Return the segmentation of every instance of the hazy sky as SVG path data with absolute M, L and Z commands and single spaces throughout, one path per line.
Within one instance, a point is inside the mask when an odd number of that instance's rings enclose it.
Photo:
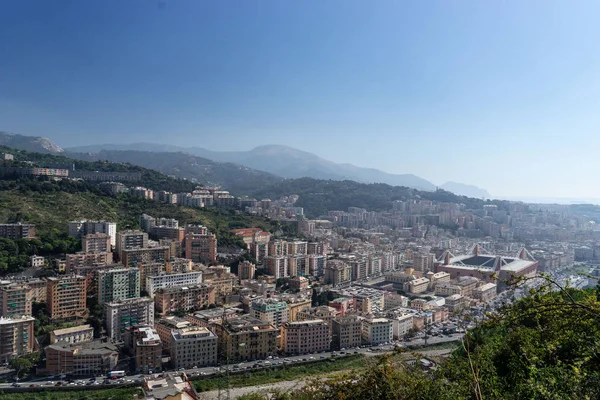
M 207 147 L 216 150 L 243 150 L 265 144 L 284 144 L 312 152 L 330 160 L 383 169 L 393 173 L 413 173 L 439 184 L 451 180 L 482 186 L 495 196 L 600 197 L 597 175 L 600 169 L 600 42 L 599 1 L 351 1 L 347 0 L 173 1 L 4 0 L 0 2 L 0 130 L 49 137 L 61 146 L 142 141 Z

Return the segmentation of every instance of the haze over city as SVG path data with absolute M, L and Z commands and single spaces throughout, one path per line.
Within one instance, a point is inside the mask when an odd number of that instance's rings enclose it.
M 392 173 L 413 173 L 435 183 L 455 181 L 478 185 L 498 197 L 600 198 L 600 190 L 593 183 L 599 163 L 593 150 L 600 144 L 598 106 L 600 56 L 595 45 L 600 32 L 596 19 L 599 4 L 592 2 L 438 3 L 335 1 L 209 3 L 196 1 L 126 2 L 121 1 L 85 2 L 10 1 L 0 4 L 0 36 L 11 39 L 0 42 L 0 130 L 47 137 L 64 147 L 92 144 L 146 142 L 203 147 L 213 150 L 247 150 L 260 145 L 282 144 L 309 151 L 329 160 L 380 169 Z

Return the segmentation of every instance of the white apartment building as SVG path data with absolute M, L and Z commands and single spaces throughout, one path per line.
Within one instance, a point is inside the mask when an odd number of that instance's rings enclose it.
M 393 325 L 393 334 L 394 338 L 401 339 L 408 334 L 409 330 L 413 328 L 413 314 L 404 314 L 392 319 Z
M 145 286 L 148 293 L 151 297 L 154 297 L 154 293 L 158 290 L 164 288 L 188 286 L 195 286 L 201 284 L 203 275 L 202 271 L 190 271 L 192 272 L 169 273 L 163 272 L 157 275 L 147 276 Z
M 363 341 L 371 345 L 378 345 L 382 343 L 390 343 L 393 339 L 393 322 L 386 318 L 366 318 L 362 320 L 362 337 Z
M 79 221 L 73 221 L 69 222 L 69 235 L 78 239 L 88 234 L 100 233 L 104 233 L 110 236 L 111 240 L 111 246 L 115 247 L 116 245 L 117 224 L 115 222 L 99 221 L 95 221 L 81 220 Z
M 148 297 L 125 300 L 117 302 L 105 303 L 105 322 L 107 330 L 107 334 L 110 339 L 117 341 L 123 340 L 123 334 L 127 326 L 135 325 L 154 326 L 154 301 Z

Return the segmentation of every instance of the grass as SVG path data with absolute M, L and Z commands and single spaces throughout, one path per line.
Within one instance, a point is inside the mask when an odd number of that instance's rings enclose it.
M 62 391 L 47 391 L 37 392 L 15 393 L 4 393 L 0 390 L 0 400 L 105 400 L 109 399 L 114 400 L 132 400 L 135 393 L 141 396 L 141 390 L 136 388 L 122 388 L 120 389 L 92 390 Z
M 435 350 L 452 349 L 454 349 L 458 347 L 457 343 L 458 339 L 454 342 L 449 342 L 439 343 L 422 347 L 415 348 L 415 349 L 411 351 L 420 352 Z
M 342 358 L 339 358 L 332 362 L 326 360 L 318 361 L 302 365 L 294 365 L 254 371 L 236 374 L 231 374 L 229 380 L 229 388 L 239 387 L 254 386 L 296 379 L 313 375 L 327 374 L 333 372 L 351 369 L 357 369 L 365 366 L 365 357 L 361 355 L 354 355 Z M 227 379 L 224 375 L 205 379 L 194 381 L 194 386 L 198 392 L 209 391 L 227 387 Z

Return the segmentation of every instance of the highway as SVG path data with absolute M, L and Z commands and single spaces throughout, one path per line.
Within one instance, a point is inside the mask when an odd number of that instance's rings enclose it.
M 391 352 L 395 346 L 401 347 L 414 346 L 424 346 L 425 342 L 423 338 L 416 338 L 409 342 L 397 341 L 389 345 L 364 347 L 332 352 L 331 351 L 319 353 L 294 356 L 278 356 L 263 360 L 230 364 L 219 367 L 209 367 L 186 369 L 180 369 L 193 379 L 200 379 L 227 372 L 234 373 L 245 371 L 268 368 L 280 368 L 286 366 L 312 362 L 333 357 L 342 357 L 357 354 L 361 354 L 374 356 Z M 18 382 L 16 387 L 14 383 L 0 383 L 0 389 L 13 388 L 28 388 L 32 387 L 41 388 L 83 387 L 100 389 L 112 386 L 125 386 L 139 384 L 146 375 L 140 374 L 134 374 L 118 379 L 106 380 L 106 376 L 98 376 L 94 378 L 76 379 L 69 381 L 56 378 L 43 378 Z M 426 340 L 428 345 L 457 341 L 461 338 L 462 334 L 453 334 L 446 336 L 430 337 Z

